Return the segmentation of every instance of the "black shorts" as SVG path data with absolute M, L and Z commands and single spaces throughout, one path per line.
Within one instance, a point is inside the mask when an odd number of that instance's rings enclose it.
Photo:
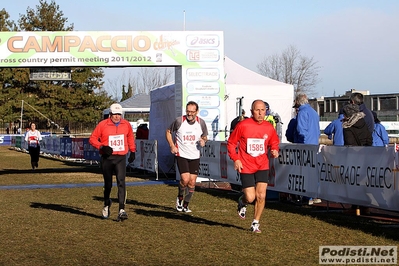
M 184 173 L 188 173 L 196 175 L 198 176 L 200 159 L 188 159 L 181 157 L 177 156 L 176 159 L 177 164 L 180 174 Z
M 256 183 L 260 182 L 265 183 L 269 183 L 269 170 L 260 170 L 252 174 L 240 174 L 241 181 L 242 185 L 242 188 L 253 187 L 255 187 Z

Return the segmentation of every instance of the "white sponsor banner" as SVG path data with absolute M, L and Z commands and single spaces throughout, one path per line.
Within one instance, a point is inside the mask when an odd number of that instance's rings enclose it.
M 321 150 L 320 156 L 321 156 L 319 173 L 320 185 L 320 193 L 323 199 L 338 202 L 395 210 L 399 210 L 399 199 L 397 173 L 395 165 L 395 152 L 394 147 L 353 147 L 331 146 L 324 146 Z
M 399 159 L 394 147 L 352 147 L 315 145 L 293 144 L 281 143 L 278 158 L 270 160 L 270 171 L 271 181 L 268 186 L 271 190 L 312 197 L 316 197 L 330 201 L 393 210 L 399 210 L 399 183 L 398 166 Z M 201 153 L 201 169 L 198 177 L 241 185 L 240 175 L 234 169 L 234 164 L 227 154 L 227 142 L 215 141 L 208 141 L 205 148 Z
M 271 164 L 271 172 L 275 172 L 275 181 L 274 190 L 283 192 L 312 197 L 318 197 L 317 193 L 318 183 L 317 172 L 318 174 L 318 159 L 319 145 L 291 144 L 280 144 L 279 158 L 270 160 Z

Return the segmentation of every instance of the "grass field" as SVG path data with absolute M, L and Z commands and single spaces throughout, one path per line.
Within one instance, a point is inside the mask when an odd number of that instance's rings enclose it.
M 161 183 L 153 185 L 129 186 L 126 210 L 130 218 L 123 222 L 116 222 L 116 203 L 111 209 L 111 218 L 107 220 L 101 219 L 102 200 L 102 177 L 98 166 L 83 165 L 51 159 L 41 158 L 37 171 L 30 170 L 30 159 L 28 154 L 12 150 L 7 147 L 0 147 L 0 201 L 1 211 L 0 226 L 1 232 L 0 265 L 186 265 L 318 265 L 319 245 L 399 245 L 399 232 L 397 224 L 388 223 L 336 212 L 319 211 L 309 206 L 301 207 L 279 202 L 268 202 L 261 221 L 262 234 L 254 234 L 249 231 L 253 206 L 248 206 L 249 218 L 242 220 L 238 218 L 236 211 L 236 201 L 239 195 L 230 191 L 198 187 L 190 205 L 193 212 L 189 214 L 175 212 L 174 206 L 177 192 L 176 186 Z M 99 186 L 86 186 L 70 188 L 5 189 L 5 186 L 43 184 L 91 184 L 95 183 Z M 153 180 L 154 176 L 128 175 L 127 182 Z M 110 196 L 117 203 L 115 186 Z

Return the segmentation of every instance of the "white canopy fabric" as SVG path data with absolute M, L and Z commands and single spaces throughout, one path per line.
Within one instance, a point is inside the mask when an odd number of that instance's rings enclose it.
M 268 78 L 241 66 L 227 57 L 225 57 L 225 85 L 226 97 L 224 110 L 226 119 L 224 123 L 229 131 L 230 127 L 230 122 L 238 115 L 237 98 L 244 97 L 242 103 L 247 116 L 251 116 L 250 110 L 252 102 L 257 99 L 263 100 L 269 103 L 272 112 L 279 114 L 282 122 L 282 142 L 287 142 L 285 136 L 285 131 L 292 114 L 292 108 L 294 97 L 294 89 L 292 85 L 287 84 Z M 156 139 L 158 142 L 158 160 L 160 170 L 165 173 L 174 172 L 174 155 L 170 154 L 170 149 L 165 137 L 166 128 L 173 122 L 176 117 L 175 98 L 175 84 L 168 84 L 150 92 L 151 103 L 150 110 L 150 121 L 151 125 L 149 135 L 149 139 Z
M 251 116 L 251 105 L 254 100 L 260 99 L 269 103 L 271 111 L 279 114 L 282 123 L 282 142 L 287 142 L 285 136 L 285 132 L 292 115 L 292 109 L 294 98 L 294 89 L 292 85 L 277 81 L 264 76 L 250 70 L 238 64 L 226 56 L 225 59 L 225 69 L 226 79 L 225 86 L 226 94 L 228 98 L 225 103 L 226 107 L 227 127 L 230 128 L 230 122 L 238 116 L 237 99 L 243 97 L 242 103 L 247 117 Z

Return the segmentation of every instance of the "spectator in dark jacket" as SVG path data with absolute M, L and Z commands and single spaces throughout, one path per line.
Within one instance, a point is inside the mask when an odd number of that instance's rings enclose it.
M 296 129 L 297 125 L 297 119 L 296 121 L 299 106 L 295 105 L 292 107 L 295 108 L 295 117 L 292 118 L 288 123 L 285 135 L 288 141 L 292 143 L 298 143 L 298 133 Z
M 374 118 L 372 113 L 365 105 L 363 101 L 363 94 L 355 92 L 356 93 L 352 93 L 350 97 L 350 102 L 359 106 L 359 111 L 364 113 L 365 115 L 364 119 L 371 134 L 374 130 Z
M 365 114 L 362 112 L 360 112 L 359 105 L 350 103 L 343 107 L 344 118 L 344 122 L 342 123 L 343 129 L 344 141 L 344 145 L 361 146 L 372 146 L 372 135 L 367 126 L 365 119 L 364 120 Z
M 344 145 L 361 146 L 372 146 L 372 133 L 368 129 L 365 119 L 364 120 L 365 114 L 362 112 L 360 112 L 359 105 L 351 103 L 343 107 L 344 118 L 344 122 L 342 124 L 343 128 L 344 140 Z M 352 205 L 352 209 L 355 210 L 357 215 L 360 215 L 360 211 L 365 213 L 369 213 L 369 208 L 365 207 L 360 207 L 357 205 Z
M 240 121 L 241 121 L 248 118 L 249 117 L 245 116 L 245 111 L 246 110 L 242 109 L 241 115 L 236 117 L 236 118 L 231 121 L 230 130 L 230 132 L 232 132 Z
M 148 123 L 143 123 L 139 125 L 136 132 L 136 139 L 148 139 L 149 135 L 149 130 L 147 124 Z

